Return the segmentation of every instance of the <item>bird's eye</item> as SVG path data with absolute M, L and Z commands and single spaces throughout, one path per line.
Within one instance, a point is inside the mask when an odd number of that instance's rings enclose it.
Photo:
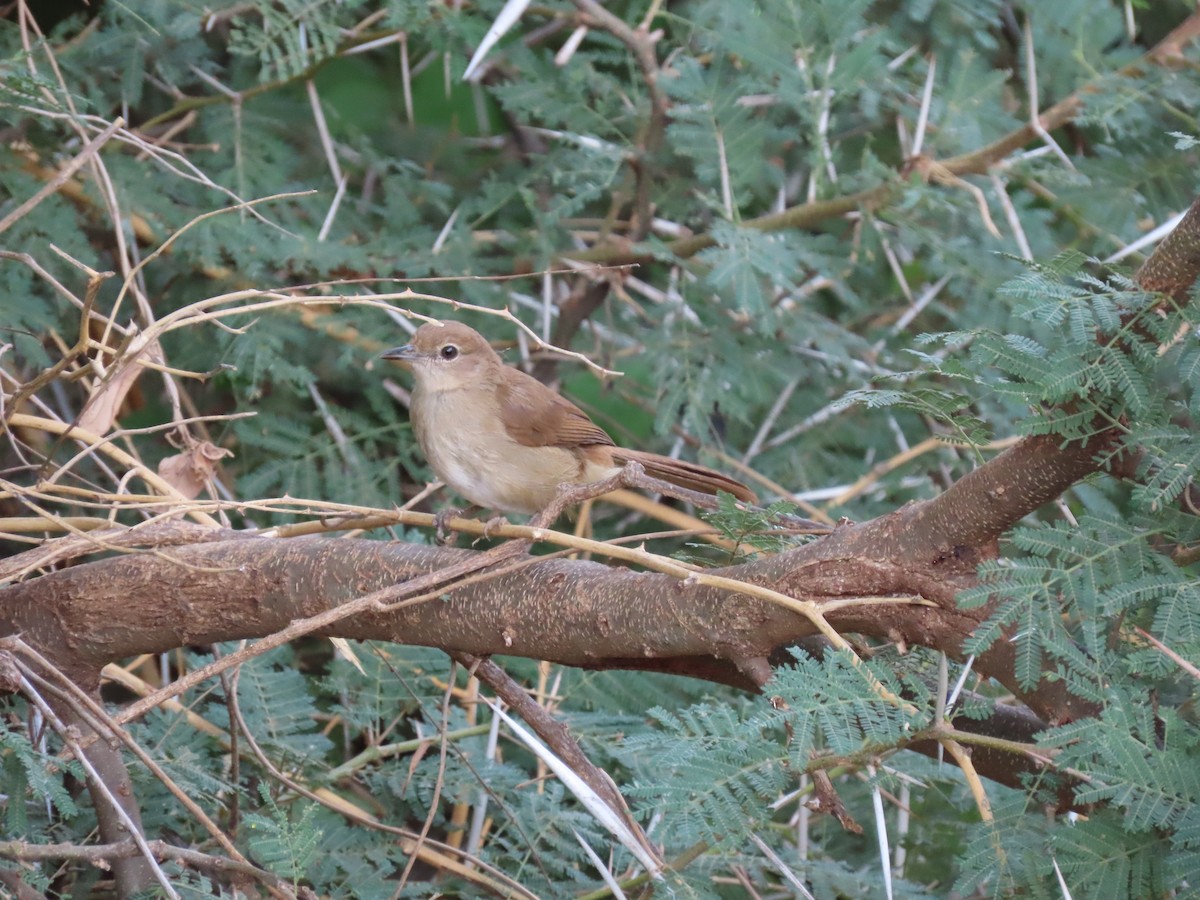
M 459 349 L 456 345 L 448 344 L 441 347 L 440 353 L 441 358 L 448 361 L 457 358 L 459 354 Z

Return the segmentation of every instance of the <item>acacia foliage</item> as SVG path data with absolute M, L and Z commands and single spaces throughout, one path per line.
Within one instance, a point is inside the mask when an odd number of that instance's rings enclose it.
M 1075 896 L 1186 894 L 1200 864 L 1200 788 L 1193 674 L 1131 629 L 1139 626 L 1185 660 L 1200 660 L 1200 606 L 1193 563 L 1168 552 L 1200 537 L 1179 500 L 1195 475 L 1194 406 L 1200 363 L 1192 304 L 1165 309 L 1095 264 L 1187 204 L 1196 188 L 1195 49 L 1178 60 L 1141 60 L 1189 8 L 1071 0 L 1030 10 L 1007 3 L 688 2 L 658 10 L 651 74 L 617 30 L 579 4 L 532 8 L 494 51 L 478 87 L 457 79 L 502 5 L 256 3 L 105 3 L 89 25 L 75 17 L 26 50 L 16 22 L 3 27 L 4 216 L 37 191 L 92 136 L 120 114 L 149 148 L 123 134 L 102 149 L 111 196 L 91 171 L 32 206 L 1 235 L 0 288 L 7 398 L 72 420 L 88 395 L 77 379 L 36 382 L 80 332 L 80 313 L 50 279 L 85 297 L 79 263 L 120 274 L 98 283 L 93 309 L 139 328 L 220 294 L 321 284 L 349 297 L 437 278 L 552 273 L 519 280 L 458 279 L 436 291 L 516 316 L 546 335 L 598 280 L 612 284 L 572 344 L 627 374 L 611 388 L 562 363 L 565 388 L 622 441 L 668 450 L 678 434 L 744 459 L 760 474 L 836 516 L 864 519 L 936 493 L 988 455 L 987 440 L 1029 432 L 1084 437 L 1100 418 L 1121 423 L 1125 446 L 1142 452 L 1136 485 L 1098 477 L 1016 531 L 963 603 L 1000 602 L 967 651 L 1016 636 L 1020 679 L 1062 678 L 1099 712 L 1045 732 L 1043 745 L 1087 779 L 1075 788 L 1087 821 L 1045 820 L 1040 807 L 1059 787 L 1053 774 L 1023 790 L 987 785 L 995 821 L 985 824 L 959 771 L 896 750 L 936 707 L 936 654 L 914 648 L 873 661 L 874 683 L 838 656 L 781 667 L 770 704 L 699 683 L 628 673 L 556 672 L 558 711 L 633 801 L 669 855 L 706 848 L 665 890 L 704 896 L 736 893 L 739 870 L 759 886 L 784 883 L 753 833 L 822 897 L 879 891 L 875 840 L 799 814 L 803 769 L 830 766 L 853 817 L 870 820 L 873 786 L 908 795 L 908 825 L 889 807 L 885 826 L 908 852 L 894 879 L 906 896 L 1044 891 L 1057 866 Z M 531 789 L 536 763 L 517 745 L 493 754 L 470 706 L 443 706 L 441 654 L 399 646 L 371 648 L 359 670 L 313 643 L 254 659 L 235 682 L 246 729 L 295 780 L 370 797 L 378 818 L 452 833 L 451 815 L 490 794 L 490 828 L 473 852 L 542 897 L 598 888 L 602 881 L 574 834 L 601 848 L 607 837 L 555 781 Z M 399 406 L 372 357 L 403 334 L 378 308 L 348 306 L 231 316 L 162 334 L 163 359 L 206 380 L 170 376 L 192 412 L 214 418 L 198 433 L 235 453 L 218 474 L 229 496 L 242 500 L 285 495 L 381 507 L 428 477 Z M 221 732 L 200 738 L 174 715 L 155 712 L 133 728 L 138 741 L 273 874 L 337 896 L 391 896 L 409 849 L 269 780 L 250 754 L 234 769 Z M 13 697 L 2 744 L 7 833 L 32 841 L 85 840 L 92 812 L 17 727 L 29 710 Z M 72 452 L 53 440 L 10 434 L 4 457 L 11 515 L 89 513 L 75 495 L 32 496 L 46 461 L 63 468 Z M 1040 111 L 1076 95 L 1084 105 L 1052 133 L 1058 150 L 1037 139 L 949 174 L 919 160 L 958 161 L 1023 127 L 1034 98 Z M 205 834 L 153 777 L 134 767 L 146 833 L 201 844 Z M 145 375 L 119 417 L 124 429 L 180 418 L 161 382 Z M 437 730 L 454 734 L 447 752 L 375 761 L 359 752 Z M 934 434 L 945 446 L 850 492 L 864 472 Z M 87 459 L 64 472 L 65 483 L 117 494 L 119 479 Z M 566 274 L 570 258 L 641 263 L 631 276 Z M 225 684 L 185 699 L 226 734 Z M 177 449 L 155 432 L 128 439 L 151 468 Z M 872 201 L 788 220 L 785 213 L 860 193 Z M 878 700 L 878 682 L 912 699 L 917 720 Z M 480 891 L 449 874 L 406 891 Z M 593 523 L 603 537 L 629 528 L 619 512 L 599 511 Z M 590 29 L 562 66 L 553 57 L 581 24 Z M 235 510 L 235 526 L 274 524 L 276 515 Z M 172 869 L 181 889 L 230 890 Z M 646 9 L 616 2 L 610 10 L 632 27 Z M 515 332 L 479 315 L 470 320 L 501 341 Z M 536 684 L 533 663 L 511 661 L 510 672 Z M 153 513 L 133 506 L 114 514 L 128 524 Z M 48 866 L 25 876 L 40 888 L 54 877 Z M 71 870 L 76 892 L 97 874 Z M 274 196 L 250 211 L 230 203 Z

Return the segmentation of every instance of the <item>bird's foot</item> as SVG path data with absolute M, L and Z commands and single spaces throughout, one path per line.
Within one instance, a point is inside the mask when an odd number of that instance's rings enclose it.
M 502 515 L 498 515 L 488 519 L 484 526 L 483 533 L 483 538 L 490 538 L 493 530 L 509 526 L 511 524 L 506 517 Z
M 441 546 L 454 546 L 458 536 L 456 532 L 449 528 L 449 520 L 461 516 L 463 510 L 453 507 L 441 509 L 435 516 L 435 539 L 437 544 Z

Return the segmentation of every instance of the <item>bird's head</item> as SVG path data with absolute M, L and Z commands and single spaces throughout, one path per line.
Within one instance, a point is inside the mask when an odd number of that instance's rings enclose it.
M 486 381 L 491 371 L 501 364 L 499 356 L 482 335 L 464 324 L 449 321 L 426 323 L 414 332 L 411 343 L 386 351 L 381 358 L 395 361 L 412 371 L 417 383 L 423 390 L 435 392 L 477 385 Z

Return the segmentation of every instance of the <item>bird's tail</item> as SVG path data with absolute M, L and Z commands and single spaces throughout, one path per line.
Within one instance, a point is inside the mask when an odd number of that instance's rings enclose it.
M 613 446 L 612 453 L 615 462 L 620 465 L 630 461 L 635 461 L 641 464 L 649 476 L 669 482 L 679 487 L 709 494 L 725 491 L 740 500 L 757 504 L 757 498 L 754 492 L 741 482 L 705 466 L 652 453 Z

